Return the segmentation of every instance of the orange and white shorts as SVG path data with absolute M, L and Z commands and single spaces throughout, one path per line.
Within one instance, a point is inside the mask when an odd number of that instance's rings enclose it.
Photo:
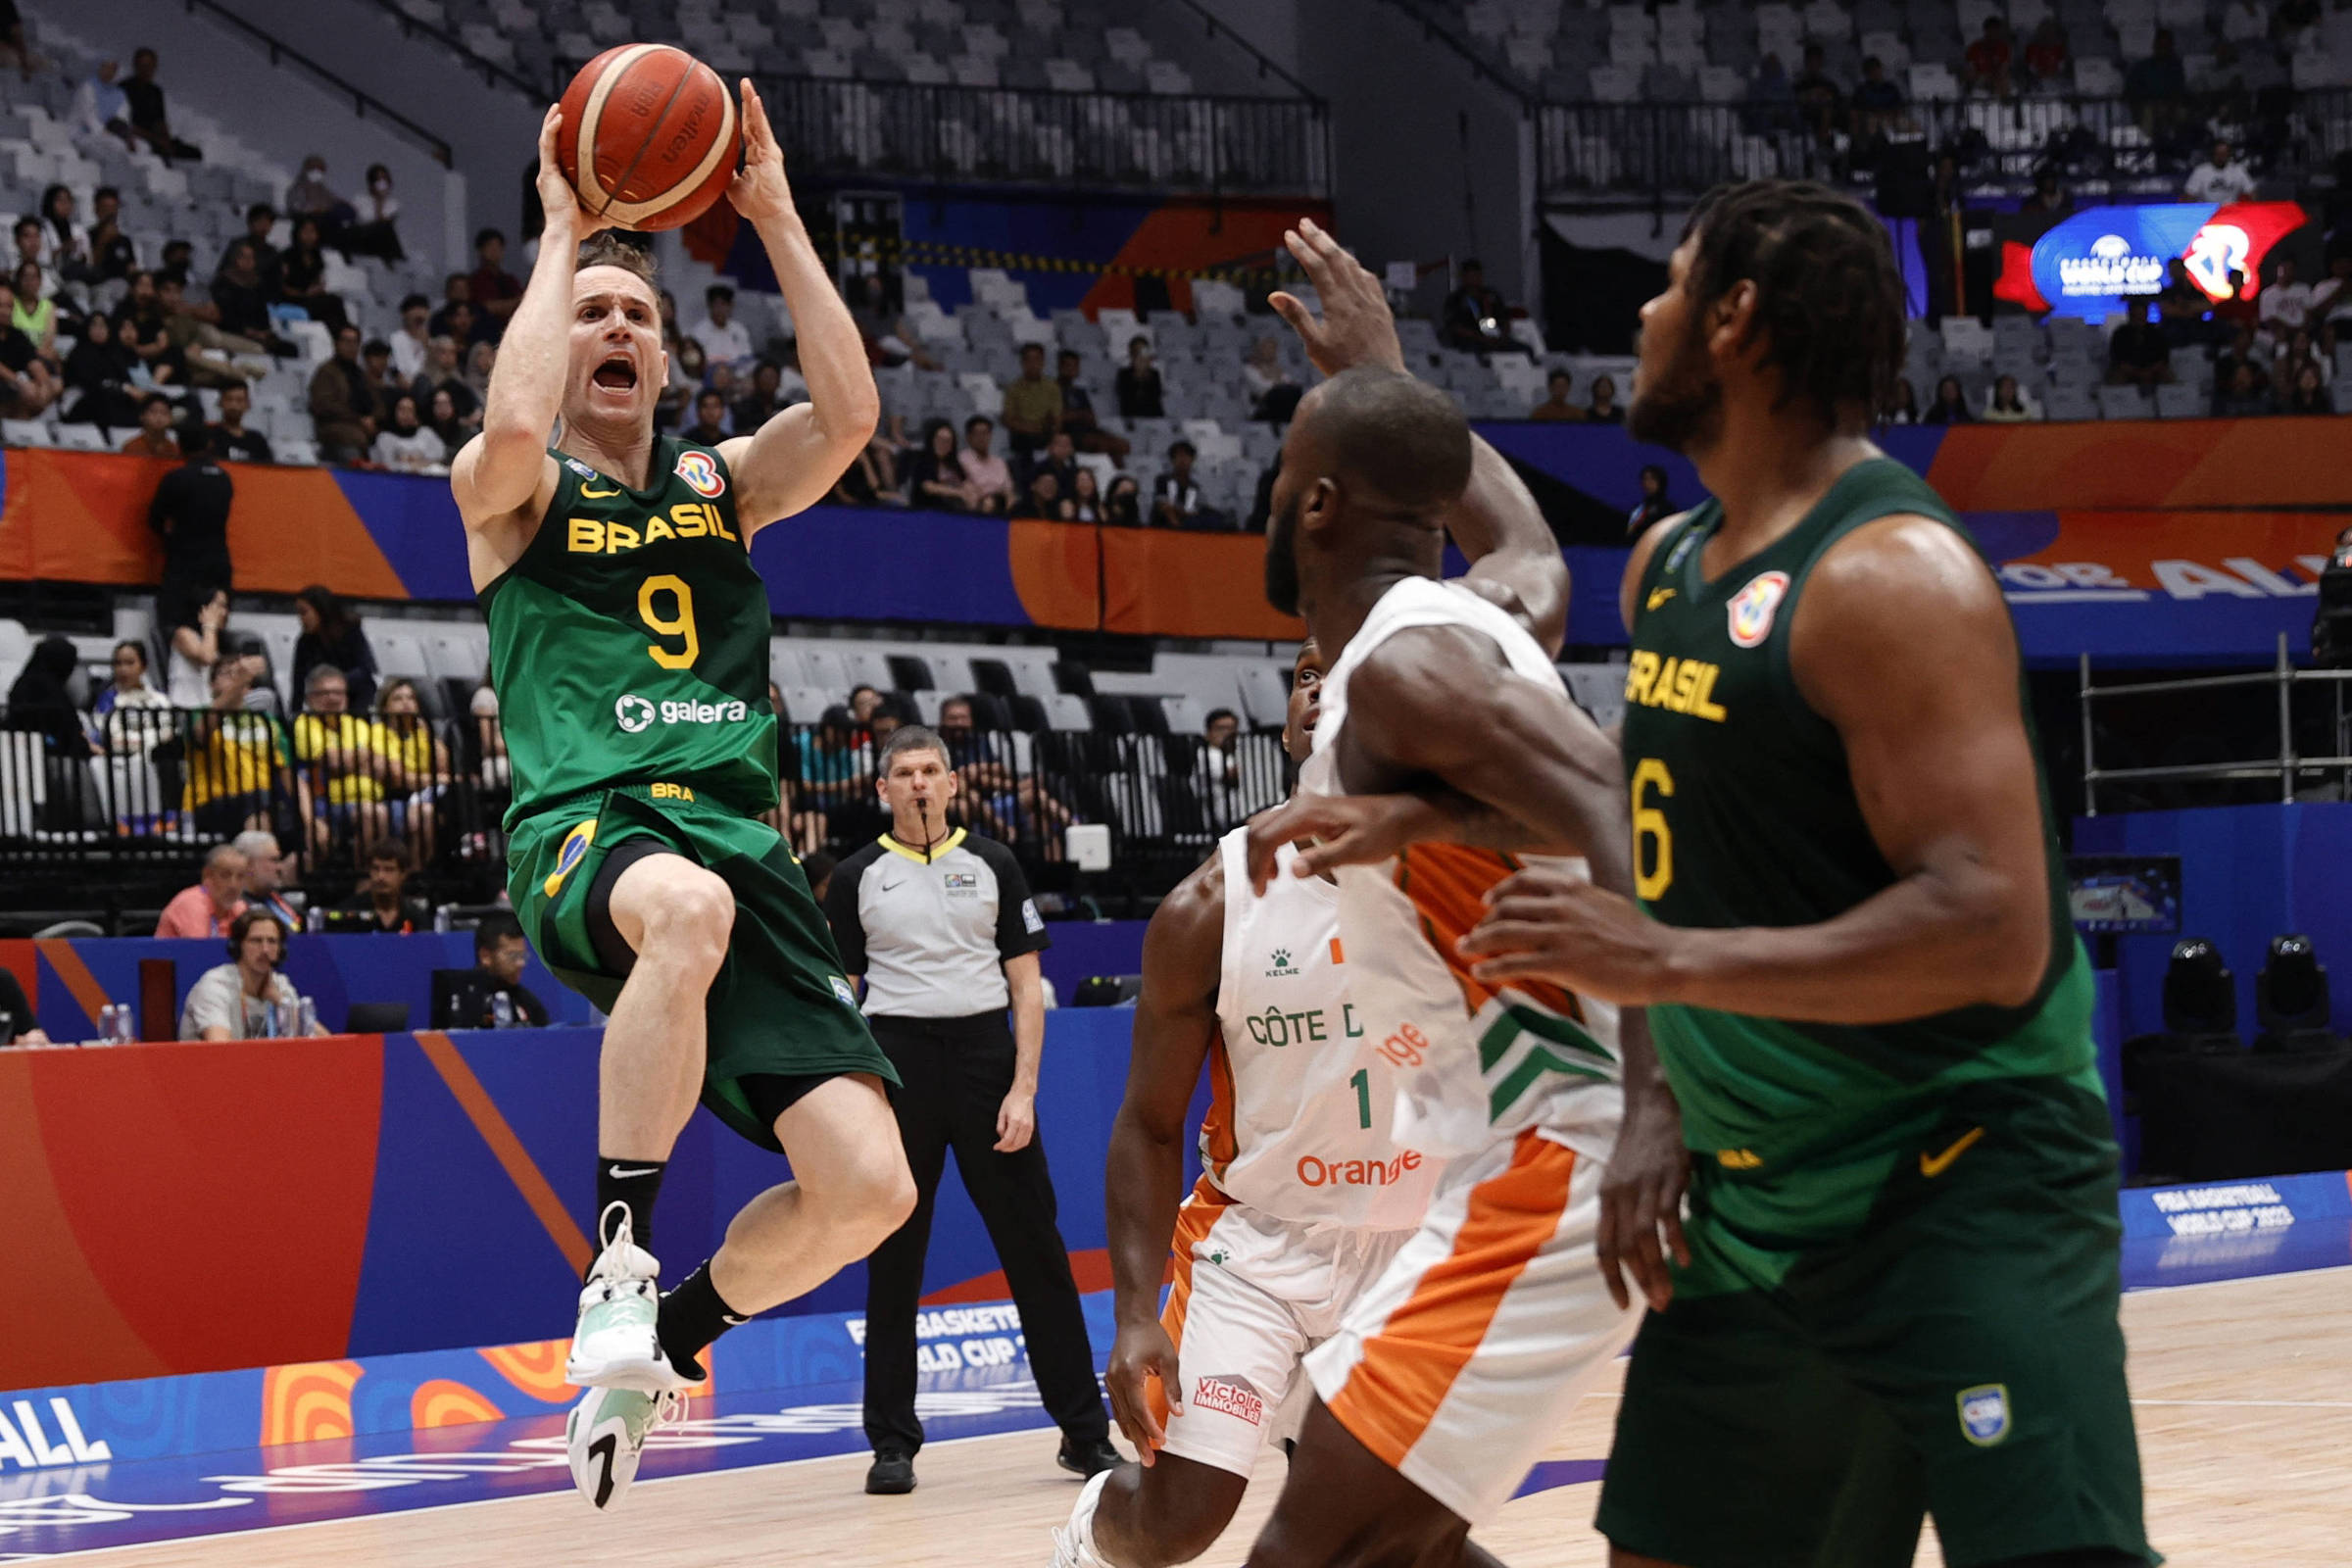
M 1425 1219 L 1380 1279 L 1349 1307 L 1336 1335 L 1306 1357 L 1307 1375 L 1333 1415 L 1375 1455 L 1475 1528 L 1507 1501 L 1576 1403 L 1635 1334 L 1640 1310 L 1617 1308 L 1604 1286 L 1594 1251 L 1602 1165 L 1532 1131 L 1454 1162 L 1441 1179 Z
M 1265 1444 L 1296 1436 L 1306 1405 L 1303 1360 L 1309 1350 L 1336 1333 L 1351 1304 L 1379 1280 L 1401 1248 L 1417 1234 L 1410 1230 L 1374 1231 L 1288 1222 L 1227 1198 L 1203 1178 L 1180 1211 L 1173 1244 L 1176 1279 L 1161 1321 L 1177 1350 L 1183 1399 L 1172 1409 L 1155 1384 L 1152 1402 L 1168 1436 L 1162 1451 L 1248 1478 Z

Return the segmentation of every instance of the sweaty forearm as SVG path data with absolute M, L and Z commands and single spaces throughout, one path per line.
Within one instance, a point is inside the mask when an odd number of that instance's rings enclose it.
M 879 399 L 861 334 L 796 213 L 761 222 L 758 230 L 773 268 L 796 334 L 802 375 L 808 384 L 810 410 L 825 438 L 863 442 L 871 436 L 879 417 Z
M 2016 890 L 1986 865 L 1965 865 L 1914 873 L 1829 921 L 1809 926 L 1677 930 L 1660 1000 L 1735 1012 L 1808 1022 L 1868 1026 L 1909 1020 L 1974 1004 L 2017 1006 L 2030 1000 L 2048 964 L 2050 936 L 2042 889 Z
M 503 334 L 485 397 L 484 423 L 487 429 L 530 432 L 536 440 L 544 440 L 561 415 L 569 360 L 569 327 L 577 242 L 568 225 L 552 222 L 542 235 L 539 253 L 526 288 Z
M 1529 627 L 1549 656 L 1556 656 L 1565 631 L 1569 578 L 1560 548 L 1531 492 L 1495 448 L 1474 434 L 1472 476 L 1462 495 L 1446 515 L 1446 526 L 1454 542 L 1472 565 L 1471 579 Z
M 1164 1278 L 1182 1195 L 1183 1159 L 1181 1137 L 1157 1137 L 1123 1109 L 1114 1122 L 1105 1170 L 1106 1225 L 1114 1291 L 1114 1316 L 1119 1323 L 1150 1321 L 1159 1315 L 1159 1291 Z

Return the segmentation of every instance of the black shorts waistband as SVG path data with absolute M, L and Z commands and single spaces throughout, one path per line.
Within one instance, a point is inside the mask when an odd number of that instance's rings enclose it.
M 1008 1031 L 1008 1018 L 1004 1009 L 961 1016 L 929 1017 L 884 1014 L 868 1015 L 868 1025 L 877 1033 L 949 1039 L 969 1039 L 996 1035 Z

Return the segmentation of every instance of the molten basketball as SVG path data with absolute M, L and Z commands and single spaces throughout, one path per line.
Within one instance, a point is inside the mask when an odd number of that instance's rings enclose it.
M 643 43 L 617 46 L 594 58 L 577 74 L 563 95 L 558 150 L 560 165 L 588 212 L 619 227 L 640 230 L 673 229 L 695 220 L 720 197 L 737 170 L 742 145 L 736 99 L 712 69 L 673 46 Z

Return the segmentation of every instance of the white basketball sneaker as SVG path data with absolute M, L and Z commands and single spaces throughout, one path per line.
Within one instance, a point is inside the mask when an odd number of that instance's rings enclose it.
M 648 1395 L 631 1390 L 591 1388 L 567 1416 L 566 1443 L 569 1469 L 577 1489 L 598 1510 L 609 1508 L 631 1485 L 639 1468 L 647 1437 L 654 1427 L 678 1418 L 685 1408 L 685 1396 L 670 1393 Z
M 659 1261 L 634 1244 L 626 1207 L 614 1202 L 602 1217 L 611 1239 L 594 1264 L 579 1297 L 579 1316 L 565 1367 L 566 1381 L 579 1388 L 630 1390 L 646 1396 L 688 1389 L 692 1383 L 669 1365 L 657 1341 Z

